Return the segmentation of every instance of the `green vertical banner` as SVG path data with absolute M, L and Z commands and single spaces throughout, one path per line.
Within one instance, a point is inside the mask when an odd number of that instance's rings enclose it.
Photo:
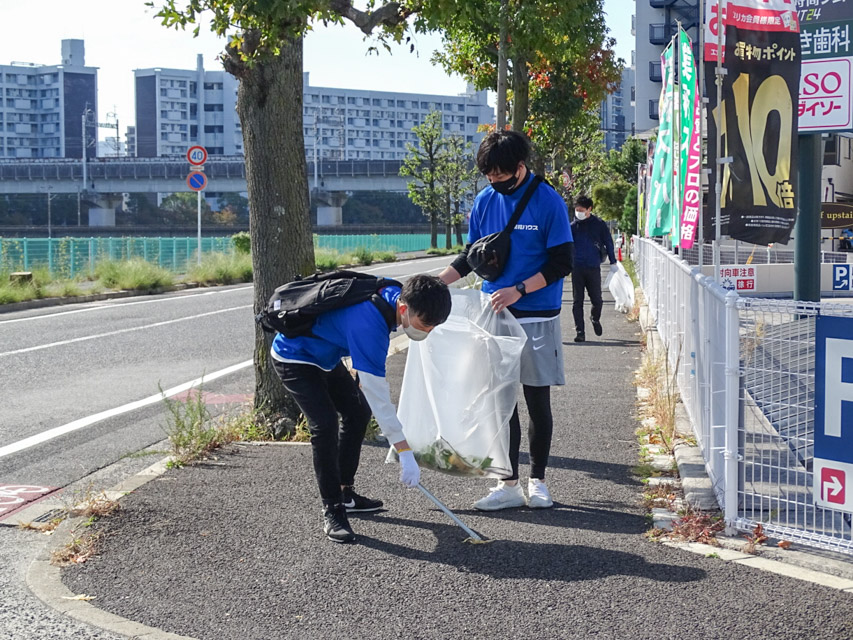
M 679 27 L 679 82 L 681 117 L 680 115 L 681 132 L 679 184 L 681 188 L 680 227 L 680 247 L 687 249 L 692 248 L 695 240 L 701 205 L 701 179 L 702 145 L 700 133 L 701 103 L 697 88 L 697 75 L 691 39 L 683 29 Z
M 672 107 L 675 96 L 674 85 L 674 68 L 675 56 L 674 47 L 671 42 L 661 56 L 663 76 L 663 83 L 659 105 L 659 118 L 660 124 L 655 147 L 653 165 L 649 183 L 649 202 L 646 231 L 646 236 L 661 236 L 671 233 L 673 228 L 673 151 L 673 118 Z

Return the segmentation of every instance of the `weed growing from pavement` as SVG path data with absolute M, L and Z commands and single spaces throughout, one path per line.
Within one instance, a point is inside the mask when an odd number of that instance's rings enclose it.
M 253 275 L 252 258 L 250 254 L 236 252 L 231 254 L 225 253 L 211 253 L 203 255 L 201 264 L 195 263 L 188 267 L 187 280 L 205 285 L 220 284 L 231 284 L 252 281 Z
M 758 522 L 751 533 L 747 534 L 743 534 L 743 536 L 747 541 L 742 550 L 744 553 L 753 554 L 757 554 L 756 547 L 763 544 L 768 540 L 768 536 L 764 532 L 762 524 Z
M 673 453 L 676 442 L 675 415 L 679 397 L 676 388 L 677 363 L 680 358 L 680 349 L 676 361 L 676 367 L 672 370 L 666 352 L 661 355 L 653 357 L 646 352 L 640 368 L 635 375 L 635 385 L 648 390 L 648 396 L 640 402 L 640 416 L 647 419 L 638 431 L 638 436 L 648 436 L 649 443 L 664 446 L 669 453 Z
M 653 529 L 646 534 L 649 538 L 656 541 L 665 538 L 672 540 L 686 542 L 697 542 L 714 546 L 720 546 L 715 536 L 726 528 L 721 515 L 708 513 L 697 510 L 687 509 L 679 514 L 680 517 L 672 522 L 672 531 L 661 529 Z
M 375 259 L 374 252 L 368 248 L 362 247 L 357 247 L 353 253 L 354 257 L 360 265 L 367 266 L 371 265 Z
M 51 555 L 51 563 L 60 566 L 70 566 L 76 564 L 82 564 L 92 557 L 97 554 L 103 542 L 104 536 L 103 532 L 88 530 L 80 536 L 76 536 L 67 544 L 54 550 Z
M 202 387 L 190 390 L 185 401 L 174 400 L 164 396 L 163 401 L 168 411 L 167 423 L 163 428 L 172 447 L 169 467 L 179 467 L 190 462 L 204 457 L 222 443 L 218 429 L 210 424 L 211 416 L 204 399 Z M 161 394 L 163 390 L 158 384 Z

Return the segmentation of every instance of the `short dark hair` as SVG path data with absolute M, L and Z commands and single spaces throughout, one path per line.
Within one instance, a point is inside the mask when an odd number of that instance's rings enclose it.
M 515 173 L 519 162 L 526 161 L 530 154 L 530 144 L 525 136 L 515 131 L 504 130 L 492 132 L 484 138 L 478 150 L 476 160 L 479 171 L 485 175 L 497 169 L 504 173 Z
M 593 209 L 593 201 L 590 197 L 586 196 L 579 196 L 575 201 L 575 207 L 581 207 L 585 209 Z
M 444 323 L 451 312 L 451 296 L 447 285 L 437 277 L 423 274 L 417 274 L 408 279 L 402 287 L 400 298 L 425 325 L 433 327 Z

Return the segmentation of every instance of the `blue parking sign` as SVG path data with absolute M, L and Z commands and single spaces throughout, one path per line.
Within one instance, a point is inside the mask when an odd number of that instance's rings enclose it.
M 835 264 L 833 267 L 833 290 L 853 290 L 853 264 Z
M 813 470 L 815 503 L 819 506 L 853 512 L 853 317 L 817 316 L 816 320 L 815 371 L 814 452 L 814 463 Z

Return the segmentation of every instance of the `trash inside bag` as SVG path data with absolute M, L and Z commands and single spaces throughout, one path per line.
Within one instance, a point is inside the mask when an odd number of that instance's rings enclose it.
M 633 309 L 634 305 L 634 286 L 631 278 L 621 263 L 617 263 L 618 271 L 610 273 L 607 278 L 605 284 L 614 298 L 616 311 L 627 313 Z
M 448 320 L 434 329 L 425 341 L 410 342 L 398 410 L 406 439 L 420 466 L 455 475 L 501 478 L 511 474 L 509 451 L 509 422 L 516 404 L 520 377 L 520 358 L 527 334 L 507 310 L 496 314 L 491 307 L 489 296 L 477 290 L 455 290 L 451 291 L 453 307 Z M 395 457 L 393 447 L 388 459 Z

